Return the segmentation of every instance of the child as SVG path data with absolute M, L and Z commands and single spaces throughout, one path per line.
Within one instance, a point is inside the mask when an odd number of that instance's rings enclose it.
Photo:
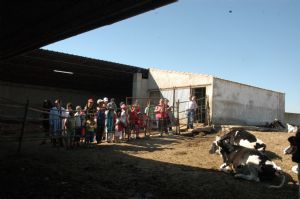
M 147 106 L 144 111 L 144 120 L 146 124 L 145 125 L 146 131 L 144 132 L 148 131 L 148 135 L 151 136 L 150 133 L 152 128 L 155 127 L 156 121 L 154 110 L 154 108 L 156 107 L 152 106 L 151 105 L 150 99 L 147 103 Z
M 137 105 L 135 103 L 132 107 L 131 112 L 131 121 L 133 129 L 132 129 L 135 134 L 135 136 L 138 140 L 139 136 L 139 131 L 140 127 L 139 116 L 141 114 L 140 111 L 140 107 Z
M 69 110 L 69 115 L 66 120 L 65 124 L 66 128 L 66 136 L 64 137 L 66 149 L 70 149 L 73 148 L 74 144 L 75 128 L 75 119 L 74 114 L 72 110 Z
M 96 118 L 97 120 L 97 125 L 96 136 L 97 144 L 100 144 L 103 138 L 104 131 L 105 129 L 105 105 L 103 100 L 99 99 L 97 102 L 98 107 L 97 108 Z
M 110 142 L 114 141 L 114 135 L 115 123 L 114 125 L 115 121 L 115 107 L 114 100 L 111 101 L 111 102 L 107 104 L 107 109 L 105 113 L 106 123 L 107 137 L 107 141 Z
M 166 122 L 168 130 L 168 132 L 172 132 L 173 116 L 172 109 L 173 107 L 168 105 L 169 101 L 168 99 L 165 99 L 166 115 Z
M 121 111 L 120 120 L 123 126 L 123 132 L 122 136 L 123 140 L 125 137 L 127 127 L 128 129 L 129 120 L 127 110 L 127 108 L 124 102 L 121 102 L 120 105 Z
M 86 129 L 85 144 L 89 145 L 92 141 L 93 143 L 95 131 L 96 127 L 96 123 L 94 119 L 91 115 L 87 115 L 86 118 Z
M 121 117 L 121 110 L 118 110 L 117 113 L 116 117 L 115 130 L 115 140 L 117 143 L 121 141 L 122 140 L 122 136 L 124 128 Z
M 84 112 L 82 112 L 82 110 L 81 106 L 76 106 L 76 112 L 74 116 L 75 116 L 75 131 L 74 146 L 77 145 L 75 146 L 79 147 L 80 140 L 83 136 L 82 137 L 82 132 L 84 125 L 83 126 L 84 122 Z

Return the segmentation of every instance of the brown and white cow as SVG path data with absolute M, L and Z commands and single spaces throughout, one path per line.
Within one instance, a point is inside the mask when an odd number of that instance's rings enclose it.
M 246 147 L 240 146 L 232 145 L 223 141 L 218 141 L 217 144 L 220 148 L 220 152 L 223 159 L 224 164 L 221 165 L 220 170 L 223 171 L 228 172 L 229 168 L 235 173 L 235 177 L 258 182 L 262 179 L 268 178 L 269 179 L 277 176 L 282 178 L 280 185 L 276 186 L 274 185 L 268 186 L 271 188 L 280 188 L 284 185 L 285 181 L 285 176 L 280 167 L 279 167 L 265 155 L 258 151 L 254 149 L 244 148 Z

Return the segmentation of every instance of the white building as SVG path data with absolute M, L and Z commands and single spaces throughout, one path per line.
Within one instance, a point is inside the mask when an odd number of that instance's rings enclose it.
M 149 74 L 147 79 L 142 78 L 142 74 L 138 73 L 134 75 L 133 88 L 133 97 L 142 98 L 153 97 L 157 98 L 161 96 L 170 100 L 170 104 L 175 104 L 178 100 L 181 102 L 187 101 L 190 95 L 196 95 L 201 105 L 200 110 L 200 118 L 206 121 L 200 121 L 212 124 L 226 124 L 249 125 L 264 125 L 268 122 L 272 122 L 276 118 L 284 122 L 285 106 L 285 94 L 278 92 L 243 84 L 222 79 L 207 75 L 169 71 L 157 69 L 149 69 Z M 180 115 L 184 114 L 184 103 L 180 103 L 179 108 Z

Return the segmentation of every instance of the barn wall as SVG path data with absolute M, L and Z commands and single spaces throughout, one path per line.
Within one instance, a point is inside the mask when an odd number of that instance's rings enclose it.
M 287 113 L 286 111 L 285 116 L 285 122 L 291 124 L 300 126 L 300 114 L 294 113 Z
M 31 107 L 41 107 L 44 99 L 49 99 L 53 102 L 57 98 L 61 99 L 64 106 L 68 102 L 72 102 L 73 105 L 79 105 L 84 106 L 89 96 L 90 97 L 94 97 L 95 100 L 97 100 L 97 94 L 89 92 L 77 90 L 64 89 L 49 87 L 20 84 L 13 83 L 0 81 L 0 102 L 4 102 L 4 98 L 10 99 L 16 102 L 21 103 L 25 103 L 28 98 Z M 11 108 L 9 109 L 5 107 L 0 105 L 0 115 L 5 115 L 20 116 L 19 114 L 23 115 L 24 110 L 22 109 Z M 39 117 L 40 113 L 34 113 L 30 112 L 29 114 L 34 115 Z
M 212 101 L 213 105 L 212 109 L 212 120 L 214 124 L 228 124 L 251 125 L 263 125 L 267 122 L 272 122 L 276 118 L 284 122 L 285 104 L 285 94 L 242 84 L 221 79 L 217 78 L 214 78 L 213 85 L 213 97 Z

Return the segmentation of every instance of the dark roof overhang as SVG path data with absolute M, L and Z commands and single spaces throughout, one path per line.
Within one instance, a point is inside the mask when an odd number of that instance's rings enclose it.
M 168 4 L 177 1 L 175 0 L 102 0 L 73 0 L 45 1 L 37 0 L 23 1 L 5 0 L 0 2 L 0 60 L 8 58 L 46 45 L 93 29 L 114 23 L 119 21 L 148 11 Z

